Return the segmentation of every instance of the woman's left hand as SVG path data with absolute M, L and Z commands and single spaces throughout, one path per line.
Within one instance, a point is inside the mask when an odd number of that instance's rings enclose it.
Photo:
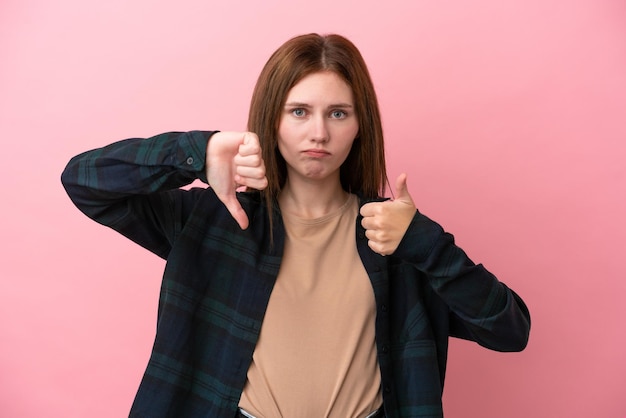
M 361 224 L 366 230 L 365 234 L 368 239 L 368 245 L 375 252 L 384 256 L 393 254 L 400 243 L 414 216 L 416 211 L 416 207 L 408 191 L 407 184 L 407 174 L 401 174 L 396 181 L 396 195 L 395 199 L 382 202 L 373 202 L 365 204 L 361 207 L 360 212 L 363 217 Z

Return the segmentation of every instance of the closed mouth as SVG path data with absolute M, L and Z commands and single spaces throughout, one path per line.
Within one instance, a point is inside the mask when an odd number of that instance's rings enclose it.
M 308 149 L 302 152 L 304 153 L 304 154 L 315 157 L 321 157 L 328 156 L 331 154 L 327 151 L 322 149 Z

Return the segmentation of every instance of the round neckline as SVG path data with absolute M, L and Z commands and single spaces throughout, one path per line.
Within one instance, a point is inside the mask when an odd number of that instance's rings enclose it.
M 320 217 L 312 218 L 305 218 L 294 214 L 281 211 L 283 217 L 285 221 L 294 222 L 304 225 L 317 225 L 325 223 L 343 214 L 355 201 L 356 195 L 350 193 L 347 198 L 345 202 L 339 207 L 333 211 L 327 214 Z

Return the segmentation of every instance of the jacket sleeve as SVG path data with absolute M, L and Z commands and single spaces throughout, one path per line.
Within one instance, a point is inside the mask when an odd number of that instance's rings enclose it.
M 192 131 L 186 133 L 172 132 L 159 135 L 146 139 L 136 138 L 120 141 L 101 148 L 85 152 L 71 159 L 62 174 L 62 183 L 72 202 L 85 214 L 92 219 L 117 231 L 161 257 L 166 258 L 177 233 L 184 221 L 180 215 L 193 203 L 197 190 L 186 191 L 179 188 L 199 179 L 207 182 L 204 173 L 207 143 L 213 132 Z
M 520 297 L 500 281 L 482 265 L 473 263 L 463 250 L 456 246 L 452 235 L 444 231 L 441 226 L 417 211 L 413 220 L 394 255 L 412 264 L 427 276 L 430 284 L 434 290 L 448 306 L 451 312 L 450 334 L 454 336 L 475 341 L 485 347 L 499 351 L 521 351 L 527 346 L 530 328 L 530 317 L 528 308 Z

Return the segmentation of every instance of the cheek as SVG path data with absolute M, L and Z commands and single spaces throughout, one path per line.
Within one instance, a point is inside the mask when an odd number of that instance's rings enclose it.
M 342 143 L 341 148 L 340 150 L 336 150 L 338 151 L 338 155 L 340 155 L 341 164 L 343 164 L 347 158 L 349 156 L 355 141 L 354 139 L 350 139 L 346 138 Z
M 276 141 L 276 145 L 278 149 L 281 153 L 282 154 L 285 148 L 285 138 L 288 138 L 288 134 L 285 129 L 283 124 L 280 124 L 276 133 L 277 136 Z
M 286 160 L 290 160 L 293 153 L 294 148 L 291 144 L 289 136 L 286 136 L 285 133 L 279 130 L 277 133 L 276 147 L 282 159 Z
M 359 129 L 359 122 L 358 118 L 353 118 L 350 123 L 343 126 L 344 131 L 344 135 L 354 138 L 358 135 Z
M 278 143 L 282 143 L 284 145 L 291 143 L 293 143 L 298 136 L 298 132 L 296 128 L 292 124 L 281 122 L 279 125 L 277 132 L 277 137 Z
M 343 143 L 344 143 L 346 148 L 350 150 L 358 134 L 358 125 L 353 125 L 355 126 L 350 126 L 346 127 L 339 133 Z
M 280 155 L 284 158 L 285 154 L 285 146 L 281 136 L 280 137 L 280 133 L 277 139 L 276 146 Z

